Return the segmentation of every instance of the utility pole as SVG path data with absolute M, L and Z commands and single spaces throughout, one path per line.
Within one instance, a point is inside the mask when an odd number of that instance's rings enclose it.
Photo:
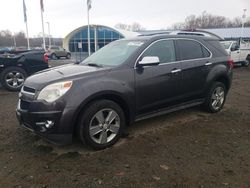
M 91 46 L 90 39 L 90 31 L 89 16 L 89 12 L 92 7 L 91 3 L 93 2 L 91 0 L 87 0 L 87 13 L 88 27 L 88 54 L 90 57 L 91 53 L 91 48 L 90 44 Z
M 50 27 L 50 23 L 48 22 L 46 22 L 48 26 L 48 30 L 49 40 L 49 49 L 51 46 L 51 40 Z
M 45 36 L 44 27 L 44 21 L 43 17 L 44 7 L 43 0 L 40 0 L 41 12 L 40 10 L 41 14 L 41 18 L 42 26 L 43 40 L 43 47 L 46 52 Z
M 241 34 L 240 39 L 241 37 L 240 44 L 241 44 L 243 36 L 244 26 L 246 17 L 246 13 L 247 9 L 243 9 L 242 22 Z

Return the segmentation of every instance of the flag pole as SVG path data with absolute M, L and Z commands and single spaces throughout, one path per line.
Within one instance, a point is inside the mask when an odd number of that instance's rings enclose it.
M 26 23 L 26 30 L 27 40 L 28 50 L 30 50 L 30 44 L 29 40 L 28 27 L 27 20 Z
M 27 41 L 27 45 L 29 51 L 30 49 L 29 37 L 28 30 L 27 15 L 26 10 L 27 12 L 26 3 L 25 5 L 25 0 L 23 0 L 23 9 L 24 17 L 24 21 L 26 25 L 26 33 L 27 37 L 26 35 Z
M 90 57 L 91 53 L 90 38 L 90 31 L 89 16 L 89 11 L 91 7 L 91 0 L 87 0 L 87 12 L 88 26 L 88 54 Z
M 43 47 L 45 51 L 46 49 L 45 38 L 44 25 L 43 13 L 44 9 L 43 4 L 43 0 L 40 0 L 41 10 L 41 16 L 42 26 L 43 40 Z

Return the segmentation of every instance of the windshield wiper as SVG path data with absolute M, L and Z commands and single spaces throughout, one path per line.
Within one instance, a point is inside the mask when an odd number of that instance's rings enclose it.
M 100 67 L 98 68 L 104 67 L 102 65 L 94 63 L 87 63 L 86 65 L 96 67 Z

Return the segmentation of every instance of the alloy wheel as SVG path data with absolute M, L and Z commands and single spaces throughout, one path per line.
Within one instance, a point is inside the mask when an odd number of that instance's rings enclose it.
M 103 109 L 99 111 L 93 116 L 93 117 L 90 122 L 89 130 L 89 134 L 91 138 L 95 143 L 100 144 L 105 144 L 111 141 L 115 138 L 119 131 L 121 122 L 120 123 L 120 118 L 118 114 L 115 110 L 111 109 Z
M 215 109 L 213 110 L 217 110 L 221 108 L 224 102 L 225 98 L 225 93 L 224 88 L 220 87 L 216 87 L 218 88 L 215 88 L 213 93 L 212 96 L 212 103 L 211 103 L 213 108 Z
M 12 71 L 8 73 L 7 73 L 5 77 L 5 81 L 8 86 L 12 88 L 18 88 L 22 86 L 24 82 L 25 78 L 23 74 L 20 72 L 16 71 Z

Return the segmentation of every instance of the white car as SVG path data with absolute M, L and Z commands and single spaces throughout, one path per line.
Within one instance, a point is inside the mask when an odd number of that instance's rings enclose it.
M 250 43 L 242 42 L 240 46 L 237 41 L 222 41 L 221 43 L 222 45 L 231 57 L 231 58 L 234 62 L 236 64 L 244 66 L 249 66 L 250 58 Z

